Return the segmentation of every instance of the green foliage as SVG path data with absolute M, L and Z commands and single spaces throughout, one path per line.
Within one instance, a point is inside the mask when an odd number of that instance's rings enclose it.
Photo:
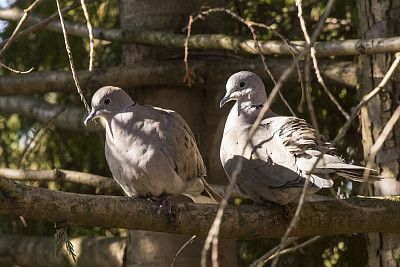
M 62 248 L 63 245 L 65 244 L 68 254 L 72 257 L 74 262 L 76 262 L 76 256 L 74 252 L 73 246 L 68 237 L 67 232 L 67 225 L 57 229 L 55 234 L 54 235 L 54 243 L 55 253 L 55 257 L 58 257 L 59 253 Z

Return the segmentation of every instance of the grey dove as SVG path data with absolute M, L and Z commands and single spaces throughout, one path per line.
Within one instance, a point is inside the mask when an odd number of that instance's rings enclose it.
M 122 89 L 110 86 L 106 86 L 99 89 L 93 96 L 91 102 L 92 109 L 85 121 L 85 125 L 91 120 L 98 117 L 105 119 L 106 123 L 106 130 L 105 153 L 106 159 L 115 181 L 120 185 L 127 195 L 133 198 L 138 197 L 162 201 L 157 212 L 158 214 L 166 203 L 170 214 L 171 208 L 169 197 L 181 194 L 190 197 L 195 203 L 220 203 L 221 197 L 208 184 L 204 178 L 206 174 L 206 169 L 192 133 L 189 127 L 182 117 L 175 112 L 147 105 L 142 106 L 133 101 L 131 97 Z
M 307 195 L 312 194 L 322 188 L 330 188 L 333 184 L 332 179 L 340 176 L 357 181 L 363 181 L 364 167 L 347 164 L 328 148 L 329 144 L 304 120 L 294 117 L 279 116 L 270 110 L 266 112 L 251 141 L 246 146 L 246 141 L 249 130 L 256 119 L 267 98 L 264 85 L 260 77 L 251 72 L 241 71 L 231 76 L 228 80 L 226 86 L 226 94 L 220 102 L 220 108 L 228 101 L 236 101 L 230 112 L 226 121 L 220 151 L 220 156 L 223 167 L 229 179 L 232 179 L 233 174 L 241 160 L 242 166 L 238 173 L 235 185 L 238 191 L 250 198 L 257 204 L 266 204 L 273 202 L 282 205 L 297 201 L 300 197 L 307 175 L 322 151 L 326 152 L 310 175 L 310 181 Z M 380 174 L 375 170 L 370 169 L 368 181 L 380 180 Z

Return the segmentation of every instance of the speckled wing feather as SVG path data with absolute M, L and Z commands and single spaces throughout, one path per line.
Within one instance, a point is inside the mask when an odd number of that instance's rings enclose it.
M 165 132 L 165 145 L 166 151 L 162 151 L 167 154 L 170 161 L 171 166 L 174 166 L 174 168 L 177 173 L 183 180 L 188 181 L 195 178 L 206 176 L 206 169 L 195 140 L 194 136 L 189 127 L 182 117 L 176 112 L 159 108 L 154 108 L 159 114 L 161 116 L 165 123 L 161 124 L 165 127 L 159 130 Z

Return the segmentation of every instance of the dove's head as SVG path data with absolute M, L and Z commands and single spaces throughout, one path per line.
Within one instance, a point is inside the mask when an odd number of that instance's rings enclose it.
M 98 117 L 102 117 L 106 119 L 114 116 L 118 113 L 122 111 L 135 104 L 135 103 L 127 93 L 123 89 L 116 87 L 110 86 L 106 86 L 99 89 L 95 93 L 92 98 L 91 103 L 92 108 L 90 113 L 84 122 L 86 126 L 90 120 Z
M 246 71 L 242 71 L 234 74 L 228 79 L 226 86 L 226 93 L 224 97 L 219 104 L 221 108 L 225 103 L 230 101 L 235 100 L 240 102 L 242 100 L 249 101 L 253 104 L 261 104 L 265 102 L 266 98 L 266 94 L 264 85 L 260 77 L 252 72 Z

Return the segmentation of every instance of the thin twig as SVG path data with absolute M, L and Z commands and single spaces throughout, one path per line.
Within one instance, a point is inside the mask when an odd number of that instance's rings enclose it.
M 294 247 L 283 250 L 278 254 L 281 255 L 294 252 L 297 250 L 301 249 L 320 239 L 322 237 L 318 236 L 316 236 L 302 243 L 301 244 Z M 276 257 L 277 255 L 277 253 L 273 254 L 275 255 L 272 255 L 265 260 L 264 259 L 264 263 L 265 263 L 270 260 Z
M 0 61 L 0 65 L 10 71 L 17 74 L 27 74 L 33 71 L 34 69 L 33 67 L 27 71 L 20 71 L 13 69 L 10 67 L 1 62 Z
M 189 16 L 189 20 L 187 37 L 184 45 L 185 49 L 185 54 L 184 59 L 186 71 L 183 80 L 184 83 L 187 83 L 187 86 L 190 87 L 194 84 L 194 80 L 196 76 L 194 72 L 194 71 L 189 68 L 187 59 L 188 57 L 188 44 L 191 32 L 191 26 L 193 22 L 193 17 L 191 16 Z
M 89 70 L 90 71 L 94 70 L 93 69 L 93 63 L 94 47 L 93 28 L 90 21 L 90 17 L 86 7 L 85 0 L 81 0 L 81 4 L 83 12 L 87 22 L 87 26 L 89 34 L 90 49 Z
M 65 44 L 69 60 L 72 73 L 73 77 L 77 90 L 86 109 L 87 109 L 88 113 L 90 113 L 91 109 L 86 100 L 81 89 L 74 66 L 72 54 L 68 39 L 67 33 L 65 27 L 65 22 L 62 13 L 61 14 L 60 0 L 56 0 L 59 15 L 62 28 L 65 42 Z
M 348 119 L 344 125 L 341 130 L 331 143 L 330 145 L 331 147 L 335 145 L 346 133 L 347 131 L 350 127 L 352 122 L 356 117 L 361 109 L 362 108 L 373 98 L 378 94 L 392 76 L 394 72 L 398 66 L 400 62 L 400 52 L 396 53 L 396 58 L 382 80 L 377 87 L 373 89 L 370 93 L 364 96 L 357 106 L 355 106 L 352 110 L 352 112 L 349 119 Z
M 265 254 L 250 265 L 250 267 L 262 266 L 265 260 L 267 259 L 276 253 L 279 247 L 279 245 L 278 245 Z M 291 237 L 285 241 L 284 244 L 285 247 L 296 241 L 299 238 L 297 237 Z
M 174 267 L 175 265 L 175 263 L 178 258 L 185 248 L 193 243 L 193 242 L 197 237 L 197 235 L 193 235 L 178 251 L 175 255 L 175 256 L 171 264 L 171 267 Z
M 392 130 L 397 121 L 399 120 L 400 116 L 400 105 L 399 105 L 385 126 L 375 143 L 370 149 L 368 155 L 367 169 L 365 169 L 364 174 L 364 179 L 367 179 L 368 176 L 370 171 L 369 169 L 372 167 L 373 163 L 375 160 L 376 155 L 378 152 L 382 147 L 385 141 Z
M 274 259 L 271 265 L 271 267 L 275 267 L 278 263 L 279 257 L 281 251 L 284 247 L 285 241 L 288 239 L 289 235 L 296 225 L 303 205 L 305 200 L 306 191 L 307 191 L 310 178 L 310 175 L 307 175 L 306 178 L 305 182 L 303 186 L 301 196 L 294 215 L 290 223 L 289 227 L 288 227 L 276 252 L 277 256 Z
M 19 160 L 19 164 L 21 164 L 21 166 L 24 166 L 24 158 L 29 158 L 29 154 L 33 151 L 42 138 L 46 132 L 58 117 L 58 116 L 66 110 L 70 105 L 68 105 L 59 110 L 46 124 L 42 124 L 37 130 L 34 135 L 26 146 L 21 155 Z M 35 140 L 37 136 L 39 133 L 44 127 L 44 130 L 42 134 L 39 137 L 35 145 L 30 151 L 28 154 L 27 152 L 31 145 Z
M 342 107 L 326 86 L 322 77 L 320 71 L 318 67 L 318 63 L 316 57 L 316 51 L 314 47 L 311 47 L 311 57 L 313 61 L 313 64 L 317 78 L 318 82 L 320 83 L 324 90 L 331 100 L 336 106 L 346 119 L 349 119 L 349 115 Z M 302 7 L 302 0 L 296 0 L 295 2 L 298 9 L 298 15 L 300 23 L 301 28 L 303 32 L 303 34 L 307 43 L 310 43 L 310 38 L 307 31 L 306 26 L 306 24 L 302 15 L 303 14 Z
M 2 59 L 8 49 L 14 41 L 16 39 L 18 31 L 19 31 L 22 25 L 33 10 L 44 1 L 42 0 L 37 0 L 32 4 L 28 7 L 28 8 L 24 10 L 24 15 L 23 15 L 10 38 L 9 38 L 4 46 L 0 52 L 0 59 Z
M 59 13 L 57 12 L 40 22 L 16 34 L 14 42 L 15 41 L 20 39 L 20 38 L 29 34 L 37 31 L 45 27 L 52 22 L 58 19 L 59 15 Z M 74 9 L 82 5 L 78 2 L 74 2 L 74 3 L 62 9 L 60 13 L 65 14 Z M 10 39 L 5 39 L 7 40 L 2 40 L 4 41 L 0 43 L 0 47 L 4 47 L 9 40 Z M 88 4 L 92 3 L 99 0 L 86 0 L 85 3 Z

